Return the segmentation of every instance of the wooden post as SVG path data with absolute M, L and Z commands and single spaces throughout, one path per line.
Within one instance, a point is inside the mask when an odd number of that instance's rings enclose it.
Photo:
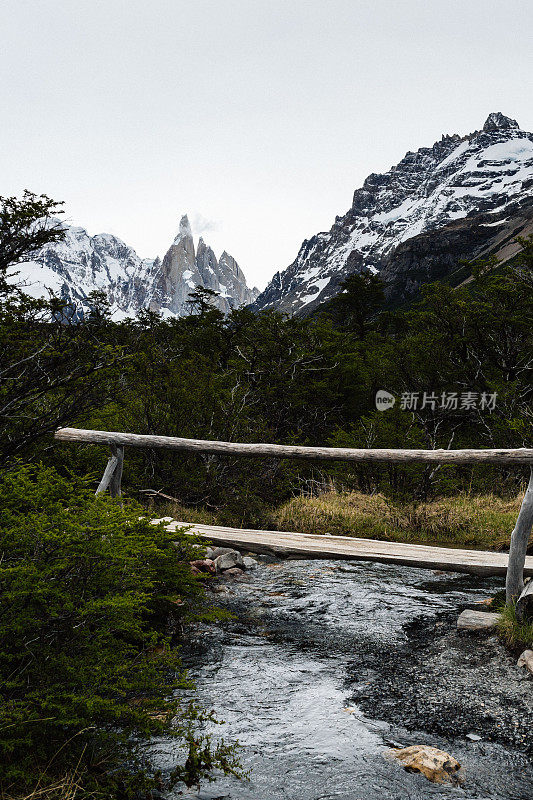
M 528 613 L 533 606 L 533 580 L 529 580 L 516 603 L 516 615 L 519 620 L 522 621 L 529 615 Z
M 511 538 L 506 583 L 506 603 L 509 605 L 517 601 L 524 589 L 524 567 L 528 543 L 533 525 L 533 466 L 531 466 L 529 482 Z
M 113 453 L 117 458 L 117 462 L 110 483 L 110 489 L 111 497 L 121 497 L 121 481 L 124 457 L 124 446 L 117 446 L 111 445 L 112 449 L 115 448 Z
M 106 466 L 104 473 L 95 494 L 97 495 L 106 491 L 109 485 L 111 497 L 117 497 L 121 495 L 121 481 L 124 453 L 124 448 L 121 446 L 117 447 L 114 443 L 110 443 L 111 455 Z

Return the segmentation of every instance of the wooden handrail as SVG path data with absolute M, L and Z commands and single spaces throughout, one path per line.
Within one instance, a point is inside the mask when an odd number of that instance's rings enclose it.
M 524 567 L 528 543 L 533 524 L 533 448 L 502 449 L 424 450 L 394 449 L 365 449 L 293 446 L 261 443 L 236 443 L 162 436 L 66 428 L 61 428 L 54 434 L 57 441 L 69 443 L 83 443 L 107 445 L 111 448 L 111 455 L 102 479 L 97 490 L 97 494 L 103 492 L 109 487 L 112 497 L 118 497 L 121 493 L 121 480 L 124 446 L 147 448 L 163 448 L 181 451 L 237 456 L 268 457 L 313 460 L 341 460 L 353 462 L 424 463 L 438 463 L 456 465 L 474 464 L 521 465 L 530 465 L 530 479 L 511 538 L 506 584 L 507 603 L 516 602 L 524 589 Z
M 288 458 L 311 460 L 340 460 L 358 462 L 377 462 L 400 463 L 417 462 L 454 464 L 458 465 L 475 463 L 509 465 L 533 464 L 533 448 L 499 449 L 426 450 L 394 449 L 366 449 L 323 447 L 313 447 L 259 443 L 239 443 L 106 431 L 87 430 L 72 428 L 60 428 L 55 435 L 56 440 L 69 443 L 82 443 L 149 448 L 164 448 L 182 451 L 208 453 L 233 456 Z

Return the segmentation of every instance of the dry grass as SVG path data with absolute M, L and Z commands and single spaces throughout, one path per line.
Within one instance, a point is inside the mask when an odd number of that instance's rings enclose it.
M 79 782 L 79 776 L 75 770 L 73 773 L 64 777 L 64 778 L 46 786 L 38 785 L 29 794 L 13 796 L 14 795 L 0 795 L 1 800 L 74 800 L 81 792 L 87 799 L 88 795 Z
M 370 495 L 359 492 L 340 493 L 333 490 L 316 497 L 298 496 L 285 503 L 272 513 L 272 521 L 276 528 L 304 533 L 342 535 L 396 541 L 445 543 L 451 545 L 502 549 L 508 546 L 511 533 L 520 507 L 521 497 L 507 500 L 492 495 L 474 496 L 463 495 L 436 500 L 431 502 L 402 504 L 393 502 L 380 494 Z

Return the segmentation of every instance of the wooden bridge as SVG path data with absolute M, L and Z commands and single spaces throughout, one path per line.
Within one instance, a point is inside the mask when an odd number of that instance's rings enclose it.
M 435 570 L 441 570 L 485 576 L 506 575 L 509 554 L 487 551 L 460 549 L 341 536 L 304 534 L 291 532 L 252 530 L 181 522 L 164 518 L 168 531 L 190 526 L 190 532 L 219 545 L 257 553 L 296 559 L 335 559 L 379 562 Z M 533 575 L 533 556 L 526 557 L 524 575 Z
M 55 437 L 59 442 L 101 444 L 111 447 L 111 455 L 96 494 L 110 489 L 112 496 L 119 496 L 125 446 L 171 449 L 190 452 L 235 456 L 266 457 L 363 462 L 468 464 L 529 465 L 530 479 L 511 538 L 510 554 L 415 545 L 348 537 L 322 536 L 274 531 L 257 531 L 197 525 L 192 526 L 200 535 L 218 543 L 256 552 L 271 552 L 291 557 L 337 558 L 364 560 L 485 575 L 506 574 L 507 601 L 512 602 L 528 591 L 524 586 L 524 574 L 533 574 L 533 558 L 525 556 L 533 524 L 533 448 L 441 450 L 363 449 L 291 446 L 270 444 L 237 443 L 67 428 L 56 431 Z M 533 589 L 533 580 L 528 585 Z

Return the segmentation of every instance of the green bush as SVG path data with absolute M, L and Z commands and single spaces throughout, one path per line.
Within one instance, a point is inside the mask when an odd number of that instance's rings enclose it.
M 209 715 L 178 699 L 187 685 L 174 643 L 189 622 L 214 615 L 207 604 L 201 583 L 192 575 L 188 562 L 199 554 L 192 549 L 194 539 L 181 533 L 170 533 L 142 518 L 138 507 L 92 496 L 86 480 L 62 476 L 51 468 L 20 465 L 0 477 L 0 743 L 0 797 L 14 797 L 56 784 L 75 773 L 81 792 L 100 797 L 127 797 L 157 780 L 138 743 L 165 732 L 182 739 L 186 765 L 176 764 L 175 776 L 193 782 L 217 767 L 233 773 L 237 768 L 233 747 L 223 743 L 213 747 L 198 730 Z

